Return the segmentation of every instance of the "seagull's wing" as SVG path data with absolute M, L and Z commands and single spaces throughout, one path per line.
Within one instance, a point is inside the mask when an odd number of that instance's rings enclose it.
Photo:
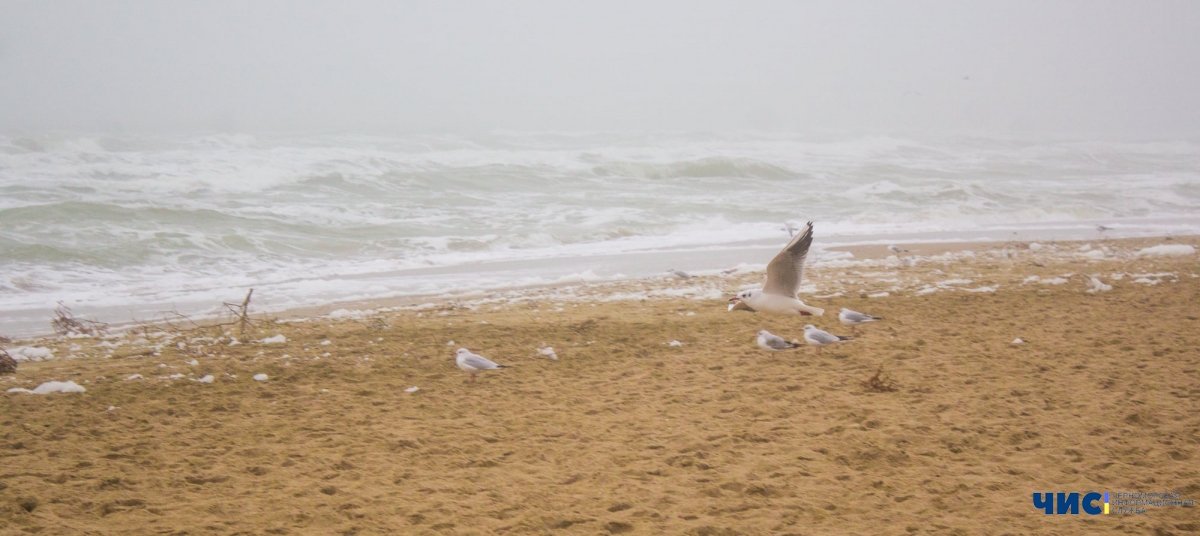
M 808 336 L 822 344 L 829 344 L 849 340 L 848 338 L 840 337 L 821 330 L 813 330 Z
M 740 300 L 730 304 L 728 308 L 729 311 L 740 310 L 751 312 L 756 312 L 754 309 L 746 305 L 744 301 Z
M 479 370 L 488 370 L 502 368 L 502 366 L 483 357 L 475 354 L 469 354 L 462 359 L 466 365 Z
M 810 220 L 802 231 L 797 233 L 785 248 L 777 254 L 767 266 L 767 280 L 762 292 L 796 298 L 803 274 L 803 265 L 813 239 L 813 224 Z
M 843 314 L 848 321 L 861 323 L 873 321 L 882 319 L 870 315 L 854 311 L 847 310 Z

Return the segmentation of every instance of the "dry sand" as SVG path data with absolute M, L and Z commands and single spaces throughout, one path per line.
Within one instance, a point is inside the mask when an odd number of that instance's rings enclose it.
M 88 388 L 85 394 L 34 395 L 0 392 L 0 532 L 7 534 L 487 534 L 1180 534 L 1200 532 L 1196 508 L 1152 507 L 1142 515 L 1046 515 L 1032 506 L 1032 492 L 1169 491 L 1200 499 L 1200 281 L 1197 255 L 1141 259 L 1131 253 L 1162 239 L 1106 241 L 1105 260 L 1084 257 L 1077 244 L 1056 244 L 1032 253 L 1024 243 L 971 245 L 975 252 L 905 262 L 904 258 L 827 264 L 808 273 L 815 290 L 804 301 L 830 310 L 813 324 L 844 335 L 835 315 L 842 305 L 881 316 L 887 321 L 861 327 L 857 341 L 815 354 L 807 349 L 768 354 L 754 345 L 758 329 L 797 339 L 806 320 L 726 311 L 711 289 L 730 295 L 762 274 L 577 289 L 573 302 L 555 288 L 529 299 L 384 312 L 353 320 L 260 324 L 255 338 L 284 334 L 286 344 L 177 343 L 216 332 L 196 332 L 169 340 L 156 356 L 121 357 L 148 351 L 139 331 L 100 347 L 95 339 L 44 340 L 60 359 L 21 364 L 14 380 L 0 381 L 3 388 L 70 379 Z M 481 375 L 474 385 L 452 363 L 458 345 L 514 367 Z M 700 298 L 599 301 L 605 295 L 642 292 L 665 297 L 689 284 Z M 880 367 L 897 382 L 895 392 L 870 392 L 862 383 Z M 1089 295 L 1084 274 L 1097 274 L 1115 289 Z M 556 348 L 557 362 L 536 354 L 542 344 Z M 1189 236 L 1166 243 L 1200 244 Z M 211 385 L 190 380 L 213 374 Z

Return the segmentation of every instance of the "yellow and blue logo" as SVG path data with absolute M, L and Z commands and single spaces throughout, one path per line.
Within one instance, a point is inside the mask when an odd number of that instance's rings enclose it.
M 1047 492 L 1043 493 L 1033 492 L 1032 497 L 1033 506 L 1044 511 L 1045 514 L 1079 514 L 1081 510 L 1088 515 L 1097 515 L 1114 513 L 1118 515 L 1133 514 L 1145 514 L 1147 506 L 1155 508 L 1173 506 L 1193 507 L 1196 502 L 1192 499 L 1184 499 L 1179 492 L 1106 492 L 1088 492 L 1084 493 L 1074 492 Z

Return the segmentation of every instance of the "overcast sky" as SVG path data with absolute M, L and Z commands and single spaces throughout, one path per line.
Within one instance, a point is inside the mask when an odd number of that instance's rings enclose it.
M 860 134 L 965 134 L 1167 139 L 1200 137 L 1200 2 L 1001 1 L 991 2 L 747 2 L 557 1 L 535 2 L 248 2 L 0 0 L 0 132 L 312 132 L 414 133 L 475 132 L 497 129 L 542 131 L 757 130 Z

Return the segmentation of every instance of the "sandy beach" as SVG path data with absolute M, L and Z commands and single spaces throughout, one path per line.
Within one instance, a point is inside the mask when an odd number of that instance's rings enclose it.
M 762 272 L 527 289 L 426 304 L 373 304 L 257 319 L 250 332 L 234 345 L 237 327 L 147 326 L 117 335 L 14 342 L 3 347 L 47 348 L 55 358 L 20 363 L 17 373 L 0 379 L 0 387 L 32 389 L 45 381 L 75 381 L 86 393 L 0 393 L 0 532 L 56 534 L 1182 534 L 1200 532 L 1195 507 L 1165 506 L 1130 515 L 1046 515 L 1031 503 L 1033 492 L 1175 492 L 1183 499 L 1200 499 L 1200 270 L 1197 254 L 1155 255 L 1154 246 L 1200 245 L 1198 237 L 1031 243 L 1023 242 L 918 246 L 899 256 L 872 245 L 807 270 L 802 300 L 828 310 L 823 317 L 802 319 L 725 311 L 727 297 L 762 280 Z M 758 329 L 800 340 L 805 322 L 847 336 L 836 315 L 841 306 L 880 316 L 886 321 L 858 327 L 855 341 L 815 353 L 809 348 L 770 353 L 754 345 Z M 474 385 L 454 364 L 453 351 L 463 346 L 512 368 L 482 374 Z M 892 391 L 871 390 L 864 382 L 880 371 L 895 383 Z M 557 361 L 537 352 L 553 346 Z

